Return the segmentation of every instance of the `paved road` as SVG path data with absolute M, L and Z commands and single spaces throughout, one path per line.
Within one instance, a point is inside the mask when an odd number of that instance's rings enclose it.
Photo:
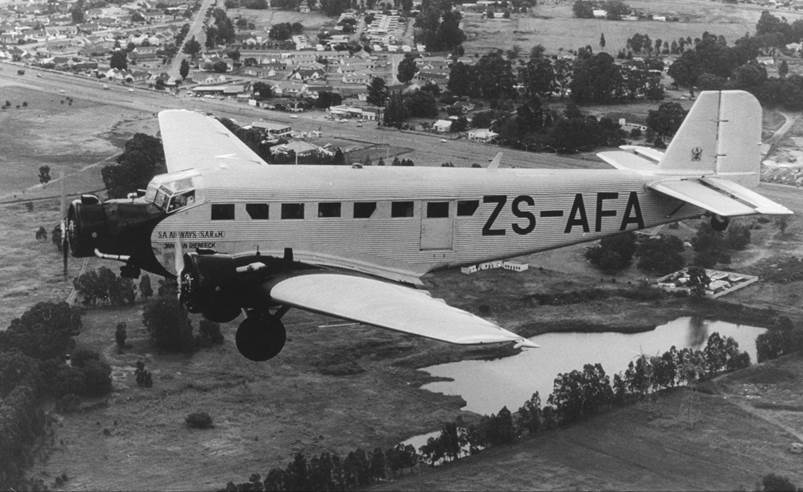
M 188 32 L 177 52 L 173 58 L 167 71 L 169 75 L 176 79 L 180 77 L 179 71 L 181 62 L 185 57 L 190 58 L 182 52 L 187 41 L 194 37 L 200 44 L 203 49 L 206 39 L 205 33 L 203 29 L 204 23 L 207 18 L 206 12 L 211 7 L 216 6 L 217 0 L 202 0 L 200 8 L 195 13 Z
M 175 96 L 164 92 L 137 88 L 133 89 L 109 82 L 108 89 L 103 89 L 104 83 L 96 79 L 25 67 L 26 75 L 16 76 L 18 65 L 0 61 L 0 86 L 11 84 L 51 93 L 65 90 L 67 95 L 104 104 L 155 114 L 164 109 L 190 109 L 235 119 L 241 125 L 260 119 L 288 124 L 298 131 L 322 130 L 323 142 L 330 138 L 343 139 L 354 142 L 355 146 L 386 145 L 410 150 L 402 157 L 409 157 L 418 165 L 439 165 L 444 162 L 451 162 L 458 166 L 468 166 L 473 163 L 486 164 L 498 151 L 503 151 L 503 166 L 537 168 L 608 168 L 599 160 L 582 160 L 549 154 L 538 154 L 460 140 L 444 139 L 434 134 L 403 132 L 378 127 L 373 123 L 367 122 L 360 128 L 353 122 L 338 122 L 326 119 L 320 111 L 296 114 L 260 109 L 236 101 Z

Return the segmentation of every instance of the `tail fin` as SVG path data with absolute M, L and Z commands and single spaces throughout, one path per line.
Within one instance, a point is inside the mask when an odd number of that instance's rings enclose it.
M 730 91 L 705 91 L 701 92 L 667 149 L 665 154 L 658 167 L 661 173 L 670 174 L 683 174 L 716 175 L 749 187 L 757 186 L 759 182 L 762 109 L 756 98 L 745 91 L 734 90 Z

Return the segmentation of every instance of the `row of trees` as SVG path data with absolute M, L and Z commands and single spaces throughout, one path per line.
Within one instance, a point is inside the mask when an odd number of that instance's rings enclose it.
M 251 476 L 248 482 L 238 484 L 228 482 L 225 491 L 282 490 L 353 490 L 395 476 L 398 471 L 415 466 L 419 461 L 435 465 L 447 460 L 454 461 L 466 455 L 478 453 L 489 447 L 503 445 L 590 417 L 617 405 L 624 405 L 655 392 L 713 377 L 724 372 L 746 367 L 750 364 L 749 355 L 738 350 L 738 344 L 731 338 L 724 339 L 717 333 L 712 333 L 703 350 L 677 349 L 673 346 L 662 355 L 650 357 L 642 355 L 622 373 L 614 375 L 613 383 L 600 364 L 586 364 L 582 369 L 556 375 L 552 393 L 543 406 L 539 393 L 535 394 L 513 414 L 504 406 L 498 413 L 482 417 L 478 422 L 467 424 L 459 416 L 455 421 L 444 423 L 439 436 L 430 438 L 417 454 L 411 446 L 399 445 L 383 452 L 379 447 L 369 454 L 360 449 L 350 453 L 345 460 L 325 453 L 308 461 L 304 453 L 297 453 L 293 461 L 284 468 L 272 468 L 263 480 L 256 474 Z
M 109 304 L 116 306 L 133 303 L 137 297 L 134 283 L 130 278 L 118 277 L 107 266 L 83 273 L 72 281 L 77 293 L 81 296 L 83 305 Z M 147 299 L 153 294 L 149 276 L 145 275 L 141 279 L 139 287 L 142 297 Z
M 43 431 L 46 421 L 40 405 L 42 397 L 49 397 L 78 399 L 76 395 L 89 396 L 100 396 L 111 391 L 111 368 L 97 353 L 83 349 L 73 350 L 75 343 L 74 337 L 81 331 L 81 311 L 64 303 L 41 302 L 35 305 L 19 318 L 13 320 L 7 330 L 0 332 L 0 462 L 0 490 L 13 489 L 21 482 L 23 470 L 31 460 L 31 447 Z M 72 352 L 71 365 L 65 364 L 65 354 Z
M 637 267 L 641 270 L 659 275 L 664 275 L 682 268 L 686 263 L 682 255 L 685 249 L 683 241 L 674 235 L 658 235 L 638 241 L 632 231 L 604 238 L 596 245 L 587 249 L 584 255 L 593 265 L 606 272 L 613 273 L 628 267 L 634 256 L 638 257 Z M 731 251 L 744 249 L 750 242 L 751 235 L 749 223 L 733 221 L 725 232 L 714 230 L 709 221 L 701 220 L 691 242 L 695 252 L 693 264 L 699 267 L 710 268 L 719 263 L 730 263 Z
M 225 10 L 216 7 L 211 14 L 214 20 L 214 25 L 210 26 L 206 29 L 206 47 L 212 49 L 219 45 L 224 45 L 235 42 L 236 37 L 233 22 L 227 17 Z

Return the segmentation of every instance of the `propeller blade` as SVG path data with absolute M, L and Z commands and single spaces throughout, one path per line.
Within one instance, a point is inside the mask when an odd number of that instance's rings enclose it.
M 185 264 L 184 266 L 183 250 L 179 238 L 176 238 L 175 243 L 175 250 L 174 248 L 175 256 L 174 260 L 175 262 L 175 270 L 177 277 L 181 278 L 181 272 L 183 271 Z
M 67 214 L 64 172 L 63 169 L 60 173 L 60 212 L 61 220 L 60 224 L 61 236 L 61 246 L 63 261 L 63 273 L 66 279 L 68 275 L 68 258 L 69 254 L 68 249 L 69 248 L 67 236 Z

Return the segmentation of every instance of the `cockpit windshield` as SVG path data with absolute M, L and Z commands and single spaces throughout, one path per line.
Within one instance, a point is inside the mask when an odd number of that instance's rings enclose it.
M 152 180 L 147 189 L 144 198 L 166 212 L 172 212 L 195 203 L 195 188 L 192 176 L 169 177 L 173 179 L 164 180 L 170 175 L 157 176 Z

